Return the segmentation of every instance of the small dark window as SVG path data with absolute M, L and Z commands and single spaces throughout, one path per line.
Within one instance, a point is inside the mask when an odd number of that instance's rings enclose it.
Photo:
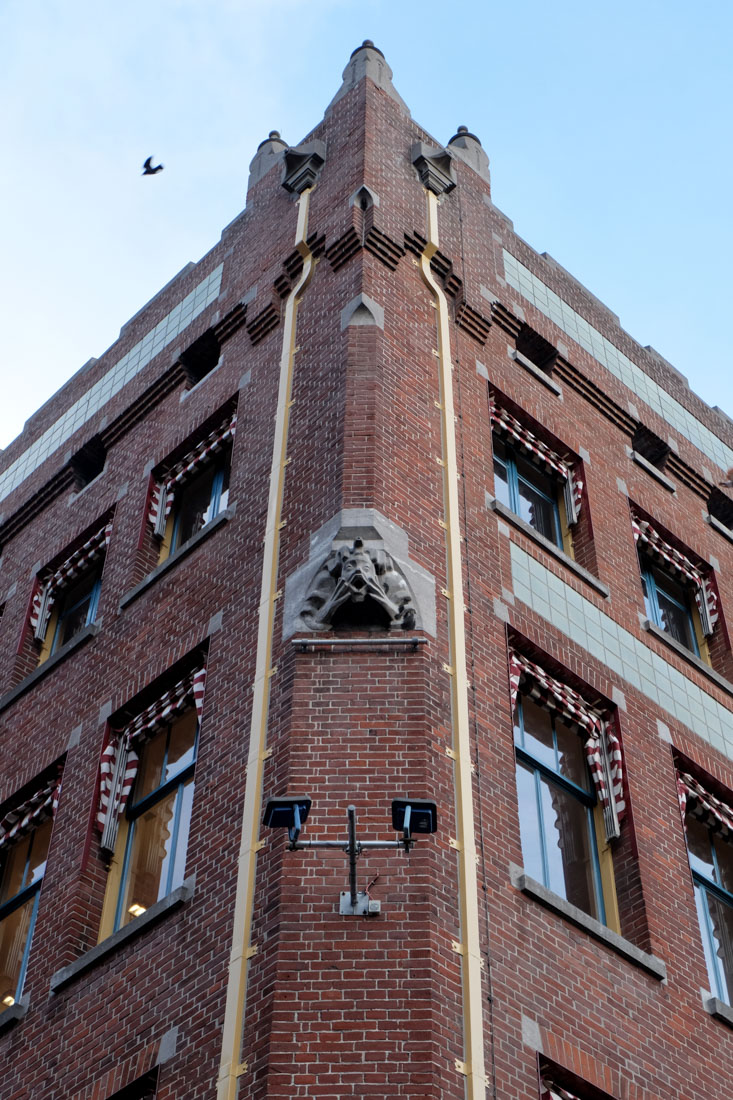
M 117 1092 L 108 1100 L 155 1100 L 157 1089 L 159 1073 L 159 1066 L 155 1068 Z
M 716 487 L 711 492 L 708 501 L 708 512 L 711 517 L 727 528 L 733 533 L 733 499 Z
M 70 460 L 70 465 L 74 475 L 75 486 L 77 493 L 103 472 L 107 451 L 100 436 L 96 435 L 85 444 Z
M 639 423 L 632 439 L 632 449 L 635 455 L 639 455 L 650 464 L 658 469 L 663 470 L 671 450 L 669 445 L 643 425 Z
M 557 354 L 556 348 L 543 337 L 529 326 L 524 324 L 516 339 L 516 350 L 537 367 L 547 373 L 551 373 Z
M 197 384 L 216 367 L 219 361 L 221 352 L 219 341 L 212 330 L 208 330 L 187 349 L 182 353 L 180 360 L 185 373 L 189 388 Z

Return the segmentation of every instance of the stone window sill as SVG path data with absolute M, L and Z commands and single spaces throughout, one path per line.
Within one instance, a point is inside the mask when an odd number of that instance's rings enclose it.
M 705 518 L 706 522 L 715 530 L 730 541 L 733 542 L 733 530 L 727 526 L 715 517 L 706 513 Z
M 543 370 L 521 353 L 511 348 L 508 351 L 509 357 L 519 363 L 530 373 L 562 400 L 563 398 L 562 389 L 547 372 Z
M 56 993 L 63 989 L 80 975 L 93 967 L 101 960 L 106 958 L 169 913 L 179 908 L 191 898 L 194 892 L 195 879 L 192 877 L 166 897 L 156 903 L 139 916 L 65 967 L 61 968 L 52 975 L 50 982 L 50 992 Z
M 684 646 L 673 638 L 669 634 L 647 619 L 644 619 L 642 623 L 644 629 L 675 652 L 682 658 L 701 672 L 729 695 L 733 696 L 733 684 L 722 676 Z
M 665 963 L 656 957 L 638 948 L 629 941 L 525 874 L 522 868 L 510 864 L 510 879 L 514 887 L 560 915 L 658 980 L 665 981 L 667 976 Z
M 534 541 L 572 572 L 605 598 L 610 597 L 610 589 L 596 577 L 577 563 L 547 538 L 542 535 L 503 504 L 495 498 L 487 495 L 487 506 L 494 511 L 521 532 Z
M 22 998 L 21 1000 L 10 1006 L 5 1008 L 0 1014 L 0 1033 L 9 1028 L 23 1018 L 27 1012 L 28 1004 L 26 1000 Z
M 642 455 L 635 451 L 631 450 L 628 455 L 632 460 L 660 483 L 668 492 L 676 493 L 676 485 L 660 470 L 650 462 Z
M 122 596 L 119 606 L 120 612 L 125 608 L 159 579 L 197 548 L 200 544 L 206 540 L 219 528 L 230 520 L 235 515 L 235 506 L 233 505 L 218 514 L 215 518 L 159 565 L 132 589 Z
M 101 620 L 87 626 L 27 676 L 18 684 L 0 698 L 0 713 L 49 673 L 70 654 L 78 649 L 98 633 L 101 625 Z
M 706 991 L 701 990 L 703 1006 L 710 1015 L 733 1028 L 733 1008 L 713 995 Z

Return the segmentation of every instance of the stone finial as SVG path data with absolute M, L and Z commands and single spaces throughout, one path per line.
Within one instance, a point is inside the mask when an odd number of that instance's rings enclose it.
M 457 156 L 477 172 L 485 181 L 490 182 L 489 159 L 482 147 L 480 141 L 477 136 L 470 132 L 466 126 L 459 126 L 455 135 L 450 139 L 448 146 Z
M 452 154 L 446 149 L 427 146 L 424 142 L 417 142 L 412 146 L 411 155 L 412 162 L 424 187 L 435 194 L 440 195 L 448 192 L 456 186 L 455 171 L 452 164 Z
M 256 153 L 250 164 L 248 190 L 268 173 L 274 165 L 282 160 L 284 151 L 288 148 L 287 144 L 281 137 L 278 131 L 274 130 L 269 133 L 268 138 L 260 143 Z
M 303 145 L 287 148 L 284 155 L 284 164 L 282 184 L 286 190 L 299 194 L 315 184 L 325 161 L 326 147 L 323 141 L 315 139 Z
M 343 72 L 343 83 L 326 110 L 326 115 L 337 102 L 363 79 L 367 77 L 399 105 L 402 110 L 409 116 L 409 109 L 392 84 L 392 72 L 381 51 L 368 39 L 352 52 L 349 62 Z

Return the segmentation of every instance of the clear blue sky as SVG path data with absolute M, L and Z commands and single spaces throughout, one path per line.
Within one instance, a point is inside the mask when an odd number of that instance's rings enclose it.
M 478 135 L 490 157 L 494 199 L 533 248 L 549 252 L 620 316 L 622 325 L 642 344 L 651 344 L 684 373 L 701 397 L 733 414 L 733 376 L 729 330 L 733 236 L 731 211 L 733 7 L 728 0 L 620 0 L 592 5 L 578 0 L 453 3 L 421 0 L 130 0 L 114 5 L 103 0 L 5 0 L 0 6 L 0 134 L 6 167 L 0 175 L 0 322 L 2 326 L 3 399 L 0 403 L 0 447 L 21 431 L 24 420 L 91 356 L 99 356 L 117 337 L 120 326 L 187 262 L 201 257 L 244 204 L 248 166 L 259 142 L 275 127 L 294 145 L 317 123 L 338 86 L 350 52 L 368 36 L 383 50 L 413 117 L 443 144 L 462 123 Z M 164 173 L 142 180 L 140 164 L 150 153 L 165 164 Z

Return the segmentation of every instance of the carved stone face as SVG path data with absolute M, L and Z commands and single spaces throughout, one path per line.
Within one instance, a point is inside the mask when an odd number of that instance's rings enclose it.
M 361 540 L 357 539 L 352 547 L 342 550 L 341 583 L 350 589 L 352 601 L 359 603 L 364 601 L 377 582 L 376 572 L 371 559 Z

